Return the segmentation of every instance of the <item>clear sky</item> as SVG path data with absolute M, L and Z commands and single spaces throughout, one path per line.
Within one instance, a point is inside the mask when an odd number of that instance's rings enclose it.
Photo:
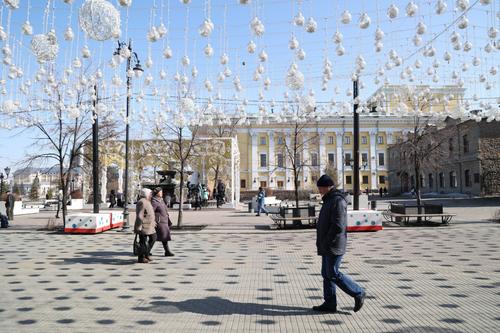
M 143 78 L 134 80 L 134 95 L 144 91 L 147 96 L 155 86 L 159 93 L 157 97 L 147 97 L 141 104 L 133 102 L 133 119 L 138 119 L 142 114 L 149 119 L 164 111 L 160 105 L 160 96 L 175 95 L 174 73 L 190 75 L 193 66 L 197 67 L 199 73 L 190 86 L 199 98 L 219 94 L 225 99 L 234 100 L 234 95 L 250 100 L 247 112 L 254 112 L 260 103 L 269 109 L 271 99 L 281 101 L 286 90 L 285 78 L 287 69 L 294 60 L 305 76 L 304 94 L 313 89 L 317 102 L 344 101 L 353 99 L 345 93 L 352 85 L 350 79 L 357 55 L 363 55 L 367 66 L 361 77 L 364 87 L 359 94 L 366 100 L 383 83 L 385 77 L 393 84 L 409 82 L 400 78 L 401 71 L 419 59 L 423 62 L 421 69 L 413 69 L 416 83 L 439 85 L 454 84 L 458 80 L 451 78 L 454 70 L 464 81 L 468 99 L 475 95 L 490 101 L 500 96 L 498 76 L 489 73 L 492 66 L 498 67 L 498 50 L 486 53 L 483 48 L 490 40 L 486 31 L 492 27 L 499 29 L 500 0 L 494 0 L 486 7 L 475 0 L 467 1 L 474 7 L 467 13 L 468 27 L 462 30 L 455 24 L 446 29 L 462 12 L 455 9 L 455 1 L 448 0 L 446 13 L 439 15 L 435 13 L 436 1 L 413 1 L 419 8 L 414 18 L 406 16 L 405 9 L 409 1 L 362 0 L 358 1 L 323 0 L 296 1 L 284 0 L 251 0 L 249 5 L 240 5 L 238 0 L 192 0 L 188 6 L 177 0 L 133 0 L 130 8 L 119 7 L 118 1 L 111 1 L 121 13 L 121 40 L 131 39 L 143 66 L 149 56 L 153 62 L 152 68 L 147 68 Z M 71 65 L 71 61 L 77 56 L 94 70 L 100 67 L 108 84 L 113 75 L 120 75 L 125 82 L 125 69 L 123 63 L 117 70 L 106 66 L 116 46 L 116 41 L 96 42 L 87 39 L 78 24 L 78 10 L 84 1 L 74 0 L 71 6 L 60 0 L 20 0 L 20 8 L 12 11 L 9 26 L 9 11 L 2 1 L 1 24 L 5 31 L 11 31 L 9 42 L 13 50 L 12 61 L 24 71 L 23 79 L 8 80 L 8 66 L 2 65 L 2 79 L 6 80 L 6 95 L 0 95 L 0 105 L 7 99 L 24 100 L 18 89 L 21 83 L 33 78 L 38 68 L 35 57 L 30 51 L 31 36 L 21 35 L 21 25 L 29 18 L 35 34 L 44 32 L 44 19 L 48 3 L 48 25 L 56 30 L 60 49 L 55 66 L 61 71 Z M 36 136 L 33 131 L 11 130 L 0 128 L 0 169 L 8 165 L 15 170 Z M 422 22 L 428 27 L 422 36 L 423 44 L 435 38 L 432 44 L 437 51 L 434 58 L 424 58 L 412 42 L 418 22 Z M 373 83 L 377 72 L 386 63 L 391 49 L 396 51 L 404 61 L 402 65 L 386 72 L 378 84 Z M 315 33 L 307 33 L 304 28 L 292 24 L 293 18 L 300 10 L 307 21 L 311 16 L 318 23 Z M 162 22 L 169 28 L 166 37 L 154 43 L 148 42 L 146 35 L 152 25 L 158 26 Z M 326 90 L 321 91 L 321 78 L 325 56 L 331 60 L 333 74 Z M 453 31 L 460 33 L 462 42 L 471 41 L 471 51 L 455 51 L 450 42 L 450 36 Z M 201 37 L 197 29 L 208 15 L 214 23 L 214 30 L 209 38 Z M 337 29 L 344 35 L 345 56 L 337 56 L 332 38 Z M 249 23 L 256 15 L 266 27 L 263 37 L 252 35 Z M 297 60 L 296 51 L 289 50 L 289 41 L 293 33 L 296 37 L 305 53 L 305 60 Z M 385 32 L 382 52 L 374 51 L 374 33 L 378 26 Z M 357 25 L 361 13 L 367 13 L 371 20 L 370 26 L 363 30 Z M 132 132 L 132 138 L 147 137 L 148 129 L 135 125 Z M 440 65 L 435 68 L 439 77 L 439 82 L 432 82 L 432 76 L 427 73 L 435 58 Z M 392 3 L 399 8 L 399 16 L 391 21 L 386 13 Z M 68 25 L 75 31 L 75 39 L 71 42 L 65 41 L 63 35 Z M 346 9 L 352 14 L 351 24 L 341 24 L 340 17 Z M 87 43 L 92 53 L 90 60 L 81 59 L 81 49 Z M 259 81 L 252 80 L 258 64 L 264 65 L 265 71 Z M 220 84 L 217 76 L 228 67 L 233 74 Z M 235 93 L 233 82 L 235 74 L 240 77 L 243 92 Z M 208 59 L 202 51 L 208 42 L 214 49 L 214 56 Z M 229 101 L 225 103 L 216 102 L 217 106 L 232 110 L 238 101 Z M 172 48 L 173 56 L 170 60 L 163 57 L 163 50 L 168 44 Z M 247 45 L 251 39 L 258 46 L 254 54 L 247 53 Z M 487 91 L 479 78 L 482 73 L 493 86 Z M 204 87 L 204 80 L 209 78 L 215 88 L 210 94 Z M 150 72 L 154 78 L 152 86 L 145 86 L 144 79 Z M 263 49 L 268 55 L 267 61 L 260 63 L 258 55 Z M 227 66 L 220 65 L 220 57 L 225 52 L 229 58 Z M 188 54 L 190 66 L 183 66 L 180 59 Z M 476 56 L 482 60 L 480 66 L 473 66 L 472 59 Z M 161 68 L 167 72 L 167 79 L 161 80 L 159 75 Z M 268 77 L 271 82 L 268 90 L 264 90 L 264 80 Z M 443 57 L 445 50 L 452 55 L 448 63 Z M 0 121 L 15 125 L 0 114 Z M 124 108 L 125 98 L 115 107 Z M 123 123 L 123 119 L 117 116 L 115 121 Z M 260 90 L 263 96 L 262 101 L 258 102 Z M 464 71 L 464 62 L 469 68 Z M 103 94 L 112 94 L 110 89 Z

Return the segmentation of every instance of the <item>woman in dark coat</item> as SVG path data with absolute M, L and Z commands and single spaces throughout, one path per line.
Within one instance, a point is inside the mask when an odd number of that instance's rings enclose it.
M 156 229 L 157 236 L 157 240 L 162 242 L 165 252 L 165 256 L 175 256 L 169 249 L 168 243 L 171 239 L 170 229 L 171 223 L 165 202 L 164 203 L 162 190 L 159 186 L 153 190 L 152 204 L 155 214 L 155 220 L 157 224 Z

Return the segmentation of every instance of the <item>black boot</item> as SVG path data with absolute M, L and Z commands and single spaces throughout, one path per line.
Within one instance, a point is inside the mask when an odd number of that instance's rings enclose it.
M 358 312 L 362 307 L 364 303 L 364 301 L 366 297 L 366 292 L 363 292 L 359 297 L 355 297 L 355 305 L 353 310 L 354 312 Z
M 170 257 L 175 255 L 169 250 L 168 241 L 164 241 L 166 242 L 163 242 L 163 246 L 165 251 L 165 257 Z
M 313 309 L 315 311 L 329 313 L 334 313 L 337 311 L 335 306 L 328 304 L 326 302 L 319 306 L 313 306 L 312 310 Z

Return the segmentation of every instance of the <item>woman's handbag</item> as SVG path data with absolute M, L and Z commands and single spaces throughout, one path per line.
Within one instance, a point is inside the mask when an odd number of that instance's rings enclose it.
M 135 236 L 133 244 L 133 253 L 136 257 L 139 253 L 140 249 L 140 243 L 138 235 L 139 234 L 135 234 Z

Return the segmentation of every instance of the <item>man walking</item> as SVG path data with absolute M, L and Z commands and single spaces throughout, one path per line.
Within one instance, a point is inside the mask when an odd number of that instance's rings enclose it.
M 14 212 L 15 198 L 13 194 L 12 194 L 9 189 L 6 193 L 6 200 L 5 204 L 6 210 L 6 214 L 9 220 L 12 221 L 14 218 Z
M 347 239 L 347 202 L 343 194 L 334 188 L 333 180 L 328 175 L 322 175 L 317 182 L 318 191 L 322 196 L 323 204 L 320 211 L 317 224 L 317 239 L 316 243 L 318 255 L 322 256 L 322 268 L 321 273 L 323 278 L 324 302 L 321 306 L 313 306 L 313 310 L 323 312 L 335 313 L 337 309 L 336 286 L 355 299 L 354 313 L 358 311 L 362 308 L 366 295 L 365 291 L 350 277 L 340 272 L 339 270 L 342 258 L 346 251 Z
M 265 193 L 262 187 L 259 187 L 259 191 L 257 195 L 257 206 L 258 204 L 257 212 L 256 216 L 260 216 L 261 211 L 262 212 L 266 213 L 267 216 L 268 214 L 268 212 L 265 207 Z

